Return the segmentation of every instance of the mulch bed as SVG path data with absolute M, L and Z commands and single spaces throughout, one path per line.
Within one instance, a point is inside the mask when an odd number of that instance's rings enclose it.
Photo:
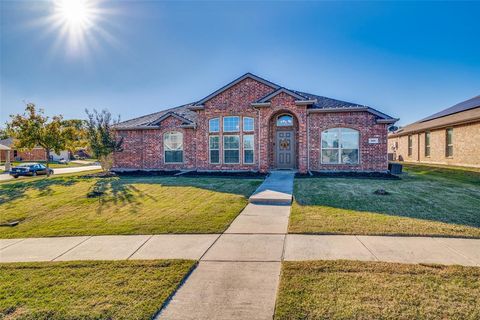
M 380 172 L 316 172 L 312 171 L 311 174 L 301 174 L 297 173 L 295 176 L 297 178 L 309 178 L 313 177 L 334 178 L 344 178 L 365 179 L 389 180 L 400 180 L 401 178 L 397 176 L 390 173 Z

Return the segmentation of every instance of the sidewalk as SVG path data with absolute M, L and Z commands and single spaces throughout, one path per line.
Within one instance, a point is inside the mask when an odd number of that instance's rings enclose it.
M 52 238 L 8 239 L 0 240 L 0 262 L 90 260 L 159 259 L 194 259 L 200 261 L 197 267 L 159 315 L 158 319 L 273 319 L 276 294 L 280 278 L 281 261 L 322 260 L 340 259 L 413 263 L 459 264 L 469 266 L 480 266 L 480 239 L 457 239 L 453 238 L 321 235 L 287 234 L 293 189 L 294 174 L 290 172 L 272 172 L 251 198 L 250 202 L 223 234 L 143 235 L 113 236 L 89 236 Z

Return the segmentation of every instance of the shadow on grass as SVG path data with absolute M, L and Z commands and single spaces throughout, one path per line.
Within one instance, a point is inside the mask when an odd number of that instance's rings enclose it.
M 24 181 L 16 181 L 9 183 L 0 184 L 0 205 L 9 203 L 15 200 L 24 199 L 28 197 L 27 192 L 32 191 L 38 191 L 40 196 L 48 196 L 54 193 L 53 187 L 69 187 L 83 181 L 95 181 L 88 191 L 85 195 L 86 198 L 97 198 L 99 203 L 98 213 L 102 213 L 102 211 L 106 206 L 115 205 L 119 206 L 128 204 L 132 206 L 134 212 L 136 212 L 143 199 L 148 198 L 155 200 L 155 196 L 141 190 L 134 185 L 137 184 L 146 184 L 159 185 L 171 187 L 184 187 L 199 188 L 223 193 L 238 194 L 247 198 L 260 183 L 259 179 L 254 178 L 247 181 L 243 180 L 240 182 L 234 178 L 224 177 L 198 176 L 199 177 L 168 176 L 120 176 L 116 177 L 100 178 L 84 176 L 76 176 L 72 177 L 54 177 Z
M 345 218 L 356 213 L 375 213 L 384 215 L 419 219 L 471 227 L 480 228 L 480 175 L 475 173 L 449 172 L 442 169 L 414 168 L 399 180 L 394 181 L 339 178 L 320 178 L 300 179 L 296 181 L 295 198 L 299 206 L 318 207 L 319 212 L 334 209 L 344 209 Z M 379 189 L 387 191 L 388 195 L 379 195 L 374 192 Z M 359 219 L 356 214 L 352 219 Z M 336 214 L 343 214 L 337 210 Z
M 0 205 L 8 203 L 18 199 L 21 199 L 27 197 L 26 193 L 29 191 L 38 191 L 40 196 L 46 196 L 51 195 L 53 191 L 52 187 L 57 186 L 65 186 L 63 187 L 71 186 L 77 183 L 80 179 L 76 177 L 60 178 L 43 178 L 38 180 L 30 181 L 25 181 L 8 183 L 4 183 L 0 184 Z

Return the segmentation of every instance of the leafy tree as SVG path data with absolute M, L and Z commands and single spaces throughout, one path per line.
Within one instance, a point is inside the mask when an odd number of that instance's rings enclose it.
M 112 166 L 113 158 L 112 156 L 113 152 L 122 150 L 121 146 L 123 141 L 122 138 L 117 139 L 112 127 L 119 122 L 119 119 L 113 120 L 110 112 L 104 109 L 100 112 L 94 109 L 91 114 L 86 108 L 86 113 L 88 117 L 87 124 L 87 136 L 90 149 L 95 157 L 99 159 L 101 166 L 104 171 L 109 171 Z
M 44 115 L 43 109 L 37 109 L 34 103 L 27 103 L 24 114 L 11 115 L 11 120 L 7 125 L 7 133 L 14 138 L 14 144 L 16 148 L 32 149 L 37 146 L 44 148 L 47 154 L 46 165 L 49 166 L 50 156 L 51 151 L 58 153 L 67 148 L 67 146 L 72 145 L 74 141 L 78 141 L 78 123 L 72 122 L 72 120 L 63 120 L 62 115 L 57 115 L 50 118 Z

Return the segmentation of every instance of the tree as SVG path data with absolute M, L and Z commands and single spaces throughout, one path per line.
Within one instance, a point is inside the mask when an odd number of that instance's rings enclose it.
M 14 138 L 14 144 L 16 148 L 32 149 L 39 146 L 45 149 L 47 157 L 46 162 L 47 167 L 49 167 L 50 155 L 51 151 L 59 153 L 78 139 L 78 126 L 74 124 L 71 120 L 63 120 L 62 115 L 57 115 L 50 118 L 44 115 L 43 109 L 37 109 L 34 103 L 27 103 L 24 114 L 11 115 L 11 120 L 7 125 L 7 133 Z
M 87 109 L 85 111 L 88 117 L 87 124 L 87 136 L 90 149 L 95 157 L 99 159 L 101 166 L 104 171 L 110 171 L 113 161 L 112 156 L 113 152 L 120 151 L 122 150 L 121 146 L 123 141 L 122 137 L 118 139 L 113 131 L 112 127 L 119 122 L 119 119 L 113 121 L 112 118 L 111 113 L 104 109 L 100 112 L 94 109 L 91 114 Z

